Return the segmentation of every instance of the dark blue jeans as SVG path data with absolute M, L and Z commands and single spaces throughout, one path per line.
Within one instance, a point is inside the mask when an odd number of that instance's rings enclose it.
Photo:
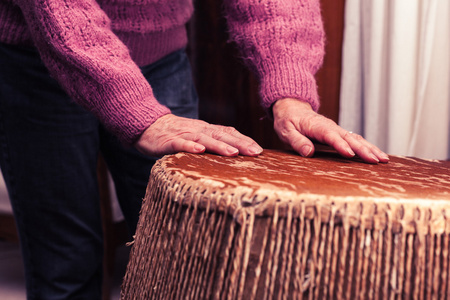
M 102 276 L 102 237 L 96 168 L 99 151 L 103 156 L 113 177 L 119 201 L 131 233 L 135 231 L 142 199 L 144 195 L 154 158 L 146 157 L 131 147 L 125 147 L 113 136 L 106 131 L 93 115 L 74 103 L 51 77 L 34 49 L 0 44 L 0 164 L 8 189 L 19 233 L 25 268 L 28 299 L 100 299 Z M 197 99 L 192 82 L 189 63 L 184 51 L 179 50 L 151 65 L 142 68 L 142 72 L 150 83 L 158 100 L 171 108 L 174 114 L 193 118 L 197 118 Z

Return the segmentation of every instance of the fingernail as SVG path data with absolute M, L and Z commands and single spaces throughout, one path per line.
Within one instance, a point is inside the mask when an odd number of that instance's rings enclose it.
M 195 144 L 194 146 L 194 150 L 198 152 L 202 152 L 205 151 L 205 147 L 204 146 L 199 144 Z
M 379 162 L 379 159 L 373 154 L 371 154 L 368 156 L 377 162 Z
M 305 145 L 301 148 L 300 153 L 303 157 L 307 157 L 311 152 L 312 151 L 312 147 L 308 145 Z
M 347 151 L 351 156 L 355 156 L 355 154 L 351 148 L 348 148 Z
M 389 156 L 387 154 L 383 153 L 379 156 L 384 160 L 390 160 Z
M 249 147 L 248 150 L 251 154 L 259 154 L 264 150 L 260 147 L 256 146 L 253 145 Z
M 227 154 L 233 155 L 238 154 L 239 150 L 233 147 L 230 147 L 230 146 L 226 148 L 226 151 L 229 153 Z

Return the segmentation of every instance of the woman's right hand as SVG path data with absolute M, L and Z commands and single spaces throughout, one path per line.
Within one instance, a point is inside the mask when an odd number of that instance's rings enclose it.
M 232 127 L 210 124 L 201 120 L 191 119 L 176 116 L 172 114 L 168 114 L 161 117 L 145 130 L 135 145 L 138 150 L 143 153 L 150 156 L 160 157 L 167 154 L 171 154 L 179 152 L 201 153 L 205 151 L 225 156 L 235 156 L 239 154 L 249 156 L 257 156 L 264 150 L 252 139 L 242 134 Z

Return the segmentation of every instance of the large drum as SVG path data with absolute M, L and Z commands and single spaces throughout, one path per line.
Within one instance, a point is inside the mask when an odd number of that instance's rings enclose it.
M 391 156 L 391 163 L 373 165 L 364 163 L 357 159 L 344 159 L 333 152 L 317 152 L 314 158 L 303 158 L 293 153 L 267 150 L 258 157 L 222 157 L 208 154 L 196 155 L 182 153 L 164 157 L 153 168 L 126 274 L 122 289 L 122 299 L 322 299 L 326 298 L 349 299 L 391 299 L 395 298 L 440 299 L 450 298 L 449 252 L 450 234 L 450 162 L 425 160 Z

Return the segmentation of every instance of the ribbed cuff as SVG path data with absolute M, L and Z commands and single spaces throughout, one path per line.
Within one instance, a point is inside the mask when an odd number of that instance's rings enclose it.
M 133 144 L 149 126 L 162 116 L 170 113 L 170 109 L 165 106 L 160 104 L 155 98 L 152 90 L 149 84 L 141 74 L 136 74 L 123 72 L 120 77 L 120 80 L 102 86 L 103 89 L 99 90 L 95 93 L 95 99 L 90 99 L 91 105 L 95 103 L 97 105 L 90 107 L 104 125 L 123 142 L 127 144 Z
M 156 102 L 156 99 L 152 106 L 145 105 L 138 107 L 134 107 L 126 112 L 127 115 L 134 115 L 134 118 L 124 117 L 125 122 L 120 122 L 120 130 L 116 134 L 120 140 L 127 144 L 131 145 L 135 143 L 146 129 L 156 121 L 156 120 L 165 115 L 171 113 L 170 109 Z
M 304 64 L 297 59 L 293 59 L 290 57 L 272 57 L 260 63 L 258 67 L 258 71 L 260 78 L 260 92 L 262 105 L 268 113 L 274 102 L 280 99 L 287 98 L 295 98 L 309 103 L 314 111 L 318 111 L 320 105 L 316 81 L 311 71 L 305 69 Z

